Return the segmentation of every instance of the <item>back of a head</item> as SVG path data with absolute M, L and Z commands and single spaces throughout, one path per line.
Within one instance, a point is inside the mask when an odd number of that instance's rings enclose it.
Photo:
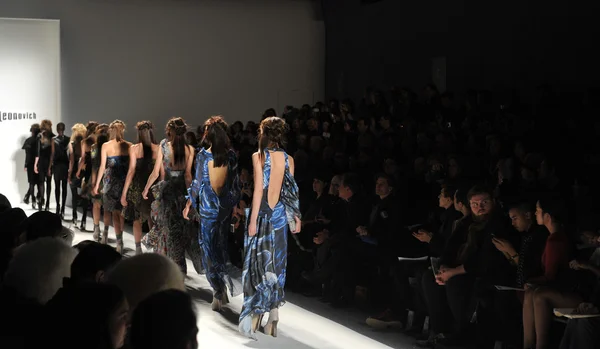
M 24 223 L 24 230 L 26 233 L 26 241 L 30 242 L 43 237 L 57 237 L 63 234 L 63 228 L 61 219 L 59 215 L 46 211 L 41 211 L 33 213 Z
M 71 280 L 76 283 L 84 281 L 89 281 L 96 282 L 102 280 L 98 280 L 99 273 L 103 274 L 120 261 L 122 257 L 113 247 L 90 241 L 83 246 L 79 248 L 79 253 L 75 258 L 71 266 Z
M 155 294 L 140 303 L 133 313 L 130 332 L 130 338 L 133 349 L 185 349 L 191 347 L 197 347 L 196 337 L 198 332 L 197 321 L 190 296 L 184 292 L 177 290 L 167 290 Z
M 0 213 L 11 208 L 12 208 L 12 206 L 9 200 L 2 194 L 0 194 Z
M 170 259 L 164 256 L 153 253 L 147 253 L 123 260 L 116 265 L 107 275 L 107 282 L 117 285 L 125 294 L 130 305 L 130 309 L 134 309 L 140 302 L 149 296 L 161 291 L 169 289 L 176 289 L 185 291 L 184 276 L 177 265 Z
M 63 241 L 59 239 L 45 237 L 19 247 L 9 265 L 5 275 L 4 284 L 12 288 L 22 297 L 34 300 L 41 304 L 44 304 L 53 297 L 57 290 L 61 288 L 63 284 L 63 279 L 70 276 L 70 267 L 75 257 L 77 252 Z
M 45 337 L 47 341 L 46 345 L 64 348 L 108 348 L 113 347 L 112 343 L 113 339 L 111 333 L 114 335 L 114 317 L 127 309 L 123 292 L 116 285 L 97 283 L 82 283 L 64 287 L 45 305 L 45 327 L 41 330 L 46 330 Z M 69 329 L 70 334 L 65 336 L 64 329 Z

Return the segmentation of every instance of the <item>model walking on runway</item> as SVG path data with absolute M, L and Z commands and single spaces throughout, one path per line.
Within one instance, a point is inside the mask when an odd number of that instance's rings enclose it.
M 92 194 L 97 196 L 101 180 L 103 184 L 103 195 L 102 199 L 105 212 L 111 212 L 113 225 L 116 237 L 116 249 L 118 253 L 123 253 L 123 231 L 124 219 L 121 213 L 122 208 L 120 200 L 129 166 L 129 149 L 131 144 L 124 140 L 125 124 L 119 120 L 115 120 L 109 126 L 109 130 L 110 140 L 102 145 L 101 152 L 101 161 L 94 189 Z M 107 230 L 104 231 L 103 241 L 107 241 Z
M 41 131 L 37 138 L 37 156 L 35 160 L 35 173 L 39 176 L 38 189 L 39 194 L 38 205 L 39 212 L 43 209 L 48 212 L 49 208 L 49 204 L 52 188 L 52 173 L 54 154 L 55 150 L 53 138 L 55 136 L 52 131 L 52 122 L 49 120 L 42 120 L 40 125 Z M 44 187 L 46 190 L 46 199 L 44 202 Z M 45 208 L 43 207 L 45 201 Z
M 151 205 L 153 199 L 151 196 L 148 200 L 142 198 L 142 193 L 148 179 L 154 168 L 159 148 L 155 141 L 153 124 L 149 121 L 142 121 L 137 123 L 136 127 L 138 132 L 138 143 L 132 146 L 129 151 L 129 167 L 122 194 L 121 195 L 121 203 L 123 207 L 122 213 L 125 219 L 133 221 L 133 231 L 136 250 L 136 255 L 141 254 L 142 226 L 144 222 L 148 221 L 151 227 L 150 215 Z
M 30 130 L 31 135 L 25 141 L 22 147 L 26 154 L 24 167 L 27 174 L 28 183 L 29 185 L 28 190 L 24 197 L 23 202 L 28 205 L 31 197 L 32 206 L 35 211 L 37 208 L 37 199 L 40 195 L 39 190 L 37 197 L 35 194 L 35 189 L 39 182 L 39 175 L 35 171 L 35 161 L 37 157 L 37 138 L 40 131 L 40 125 L 36 123 L 31 125 Z
M 56 214 L 61 215 L 61 218 L 64 219 L 64 215 L 67 193 L 69 162 L 68 150 L 70 142 L 70 138 L 64 134 L 65 130 L 65 124 L 61 122 L 57 124 L 56 128 L 58 135 L 54 137 L 54 146 L 55 150 L 54 161 L 54 178 L 55 190 Z
M 183 273 L 187 274 L 187 268 L 185 256 L 185 251 L 189 248 L 193 225 L 184 219 L 181 214 L 186 204 L 186 191 L 192 182 L 191 171 L 194 155 L 194 149 L 186 144 L 185 137 L 187 126 L 183 118 L 173 118 L 167 123 L 166 132 L 168 138 L 161 141 L 154 168 L 148 179 L 142 194 L 143 199 L 147 199 L 151 187 L 154 198 L 152 205 L 152 217 L 154 225 L 145 238 L 146 244 L 156 252 L 166 255 L 179 265 Z M 154 185 L 160 174 L 164 174 L 164 180 Z
M 198 238 L 202 253 L 202 265 L 213 291 L 212 309 L 219 312 L 223 304 L 228 302 L 227 291 L 228 287 L 234 297 L 241 293 L 240 281 L 236 279 L 234 268 L 229 261 L 227 242 L 233 208 L 239 200 L 240 194 L 237 175 L 237 158 L 234 151 L 230 149 L 230 144 L 227 132 L 227 124 L 220 115 L 208 119 L 204 125 L 203 142 L 208 148 L 201 148 L 197 154 L 195 176 L 191 186 L 188 190 L 188 200 L 182 215 L 187 219 L 192 206 L 199 215 L 200 225 Z
M 277 336 L 278 308 L 284 304 L 284 291 L 287 261 L 287 244 L 288 224 L 292 233 L 299 233 L 301 227 L 298 188 L 293 176 L 294 170 L 294 160 L 280 148 L 283 144 L 287 126 L 282 118 L 268 117 L 261 122 L 259 130 L 259 151 L 252 156 L 254 172 L 254 191 L 250 215 L 247 221 L 247 234 L 245 238 L 243 272 L 242 276 L 244 299 L 239 325 L 240 332 L 251 338 L 255 338 L 254 334 L 260 327 L 263 315 L 268 312 L 269 318 L 264 330 L 266 335 Z
M 77 178 L 78 168 L 82 153 L 82 143 L 86 133 L 86 126 L 80 123 L 76 123 L 72 128 L 72 133 L 70 142 L 67 151 L 69 157 L 68 180 L 72 196 L 72 218 L 76 225 L 77 211 L 80 199 L 79 196 L 79 190 L 81 187 L 81 180 Z
M 80 158 L 76 178 L 80 180 L 78 192 L 78 206 L 82 208 L 82 217 L 80 227 L 80 231 L 86 231 L 86 226 L 87 214 L 89 207 L 89 199 L 91 198 L 94 185 L 94 182 L 92 178 L 92 148 L 95 141 L 96 143 L 96 133 L 99 129 L 99 124 L 94 121 L 90 121 L 87 123 L 85 136 L 81 144 Z M 73 221 L 73 225 L 77 225 L 77 211 L 74 209 Z M 105 128 L 109 128 L 107 124 Z

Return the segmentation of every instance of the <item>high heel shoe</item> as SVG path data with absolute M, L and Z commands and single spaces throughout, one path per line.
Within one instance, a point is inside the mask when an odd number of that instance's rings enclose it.
M 222 306 L 229 303 L 228 294 L 227 296 L 226 290 L 220 297 L 214 296 L 213 299 L 211 306 L 212 310 L 218 312 L 222 310 Z
M 253 333 L 257 332 L 260 327 L 262 323 L 263 315 L 265 314 L 254 314 L 252 318 L 252 329 L 251 327 L 252 333 Z
M 263 330 L 264 334 L 269 335 L 273 337 L 277 337 L 278 312 L 278 309 L 272 309 L 270 313 L 269 314 L 269 318 L 267 324 L 265 325 Z
M 102 241 L 100 239 L 100 237 L 101 232 L 99 226 L 99 225 L 95 225 L 94 227 L 93 234 L 93 241 L 98 242 Z
M 123 254 L 123 252 L 124 244 L 122 239 L 118 239 L 116 243 L 116 250 L 119 254 Z
M 108 230 L 104 230 L 102 234 L 101 244 L 107 244 L 108 242 Z

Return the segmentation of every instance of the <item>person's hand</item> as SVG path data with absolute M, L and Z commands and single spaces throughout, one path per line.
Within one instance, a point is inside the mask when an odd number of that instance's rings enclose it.
M 362 226 L 360 226 L 356 228 L 356 232 L 361 236 L 366 236 L 368 235 L 368 231 L 367 231 L 366 227 Z
M 144 200 L 147 200 L 148 198 L 148 189 L 145 188 L 143 192 L 142 191 L 142 196 Z
M 302 223 L 299 217 L 295 216 L 294 218 L 295 222 L 295 228 L 292 232 L 292 234 L 296 234 L 301 232 Z
M 581 315 L 587 315 L 598 314 L 599 310 L 594 304 L 590 303 L 581 303 L 573 312 L 574 314 Z
M 120 200 L 121 204 L 123 207 L 127 207 L 128 205 L 126 198 L 126 196 L 122 195 Z
M 34 168 L 34 172 L 37 174 L 39 174 L 38 170 L 38 166 L 35 166 Z
M 448 280 L 455 276 L 455 272 L 454 269 L 445 269 L 444 271 L 440 270 L 440 272 L 435 276 L 436 282 L 439 285 L 445 285 Z
M 92 195 L 95 196 L 99 195 L 98 194 L 98 187 L 94 187 L 92 191 Z
M 420 241 L 425 243 L 429 243 L 430 242 L 432 238 L 432 234 L 429 232 L 423 229 L 419 229 L 418 231 L 412 234 L 413 236 L 414 237 Z
M 569 264 L 569 267 L 574 270 L 581 270 L 588 269 L 588 265 L 586 263 L 580 262 L 576 260 L 572 260 Z
M 257 233 L 257 225 L 255 221 L 252 221 L 248 226 L 248 235 L 251 237 L 255 236 Z
M 313 240 L 314 243 L 318 245 L 320 245 L 324 243 L 327 239 L 329 235 L 328 232 L 329 231 L 323 230 L 325 231 L 318 232 L 316 237 Z
M 189 216 L 190 205 L 188 205 L 186 204 L 182 213 L 183 217 L 185 220 L 189 220 L 188 214 Z
M 505 239 L 495 238 L 496 237 L 492 238 L 492 242 L 497 249 L 501 252 L 508 254 L 512 256 L 516 254 L 516 252 L 512 245 L 508 240 Z
M 24 171 L 27 172 L 27 168 L 25 166 Z

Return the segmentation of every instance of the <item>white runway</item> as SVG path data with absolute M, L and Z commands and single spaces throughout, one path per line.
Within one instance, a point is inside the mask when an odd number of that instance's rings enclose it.
M 238 334 L 237 323 L 242 301 L 241 296 L 232 299 L 222 313 L 213 312 L 210 307 L 212 299 L 212 291 L 205 277 L 196 274 L 190 261 L 188 259 L 188 275 L 186 283 L 197 307 L 199 332 L 198 339 L 200 349 L 267 348 L 298 349 L 349 349 L 370 348 L 374 349 L 393 348 L 401 349 L 413 348 L 414 339 L 409 338 L 398 332 L 378 332 L 371 329 L 364 324 L 367 315 L 355 309 L 334 309 L 313 298 L 308 298 L 298 294 L 287 292 L 286 297 L 288 302 L 280 309 L 280 318 L 277 338 L 268 337 L 261 333 L 257 334 L 258 341 L 248 339 Z M 124 236 L 125 252 L 126 256 L 131 256 L 135 247 L 130 225 L 126 227 Z M 76 227 L 71 227 L 75 234 L 74 244 L 92 237 L 92 232 L 80 232 Z M 115 237 L 112 227 L 109 234 L 109 243 L 114 247 Z M 85 227 L 89 230 L 94 229 L 90 213 Z M 28 215 L 34 213 L 30 206 L 20 205 Z M 67 206 L 66 219 L 70 218 L 71 209 Z M 70 227 L 70 222 L 62 222 L 65 226 Z M 52 205 L 51 212 L 55 209 Z

